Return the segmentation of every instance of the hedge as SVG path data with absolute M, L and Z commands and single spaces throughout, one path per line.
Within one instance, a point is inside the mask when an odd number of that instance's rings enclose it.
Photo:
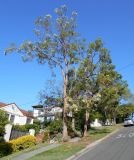
M 13 151 L 12 145 L 9 143 L 4 142 L 0 143 L 0 158 L 8 155 L 12 153 Z
M 12 129 L 24 132 L 27 131 L 29 131 L 29 129 L 34 129 L 36 134 L 39 133 L 40 129 L 40 125 L 35 123 L 33 124 L 19 125 L 13 125 Z
M 6 142 L 0 143 L 0 158 L 7 155 L 11 154 L 12 152 L 16 152 L 22 150 L 33 146 L 36 145 L 36 138 L 34 136 L 28 135 L 26 136 L 25 136 L 18 138 L 14 140 L 12 140 L 8 142 Z
M 12 140 L 9 142 L 12 146 L 13 152 L 19 151 L 30 147 L 36 145 L 36 138 L 34 136 L 28 135 L 26 136 L 25 136 L 18 138 L 14 140 Z

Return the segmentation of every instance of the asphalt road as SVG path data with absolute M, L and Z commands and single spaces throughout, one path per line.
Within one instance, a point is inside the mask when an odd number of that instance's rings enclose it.
M 95 146 L 85 153 L 79 157 L 74 160 L 134 160 L 134 126 L 130 127 L 123 128 L 119 131 L 107 139 Z

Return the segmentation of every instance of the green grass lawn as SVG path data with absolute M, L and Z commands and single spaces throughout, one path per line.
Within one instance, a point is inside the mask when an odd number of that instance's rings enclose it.
M 41 147 L 47 146 L 49 144 L 45 143 L 41 143 L 43 144 L 39 144 L 34 146 L 30 148 L 25 149 L 21 151 L 13 153 L 10 155 L 6 156 L 2 158 L 0 158 L 0 160 L 8 160 L 12 159 L 17 156 L 21 155 L 23 153 L 27 153 L 31 151 L 35 150 Z
M 89 135 L 85 138 L 81 138 L 83 139 L 78 142 L 74 143 L 67 143 L 63 144 L 60 146 L 54 149 L 44 152 L 33 157 L 28 160 L 64 160 L 69 157 L 73 155 L 79 151 L 84 148 L 89 144 L 101 138 L 102 138 L 108 134 L 112 132 L 121 126 L 117 125 L 116 126 L 102 127 L 98 129 L 92 129 L 89 131 Z

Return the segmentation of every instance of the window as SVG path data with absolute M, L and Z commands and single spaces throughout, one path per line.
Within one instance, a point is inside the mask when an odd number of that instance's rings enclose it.
M 10 120 L 11 123 L 14 123 L 15 116 L 13 115 L 11 115 Z
M 6 114 L 8 119 L 8 121 L 10 117 L 8 113 Z
M 31 118 L 26 117 L 28 118 L 27 119 L 26 124 L 30 124 L 31 122 Z

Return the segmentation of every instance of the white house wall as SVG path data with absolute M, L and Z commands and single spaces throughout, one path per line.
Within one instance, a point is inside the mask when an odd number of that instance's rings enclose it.
M 44 114 L 44 112 L 43 112 L 39 109 L 34 109 L 33 112 L 33 116 L 36 117 L 37 117 Z
M 26 123 L 27 117 L 22 116 L 24 117 L 20 116 L 15 116 L 14 124 L 18 124 L 19 121 L 19 125 L 25 125 Z
M 0 108 L 2 110 L 6 111 L 9 115 L 9 121 L 11 117 L 11 115 L 14 115 L 15 116 L 13 124 L 24 125 L 25 125 L 27 121 L 27 117 L 22 114 L 22 113 L 15 104 L 11 104 L 9 105 L 8 105 L 4 107 Z M 31 121 L 30 124 L 33 124 L 33 120 L 31 117 Z
M 2 108 L 0 109 L 2 109 L 9 113 L 14 115 L 18 115 L 23 116 L 22 112 L 21 112 L 15 104 L 10 104 Z

